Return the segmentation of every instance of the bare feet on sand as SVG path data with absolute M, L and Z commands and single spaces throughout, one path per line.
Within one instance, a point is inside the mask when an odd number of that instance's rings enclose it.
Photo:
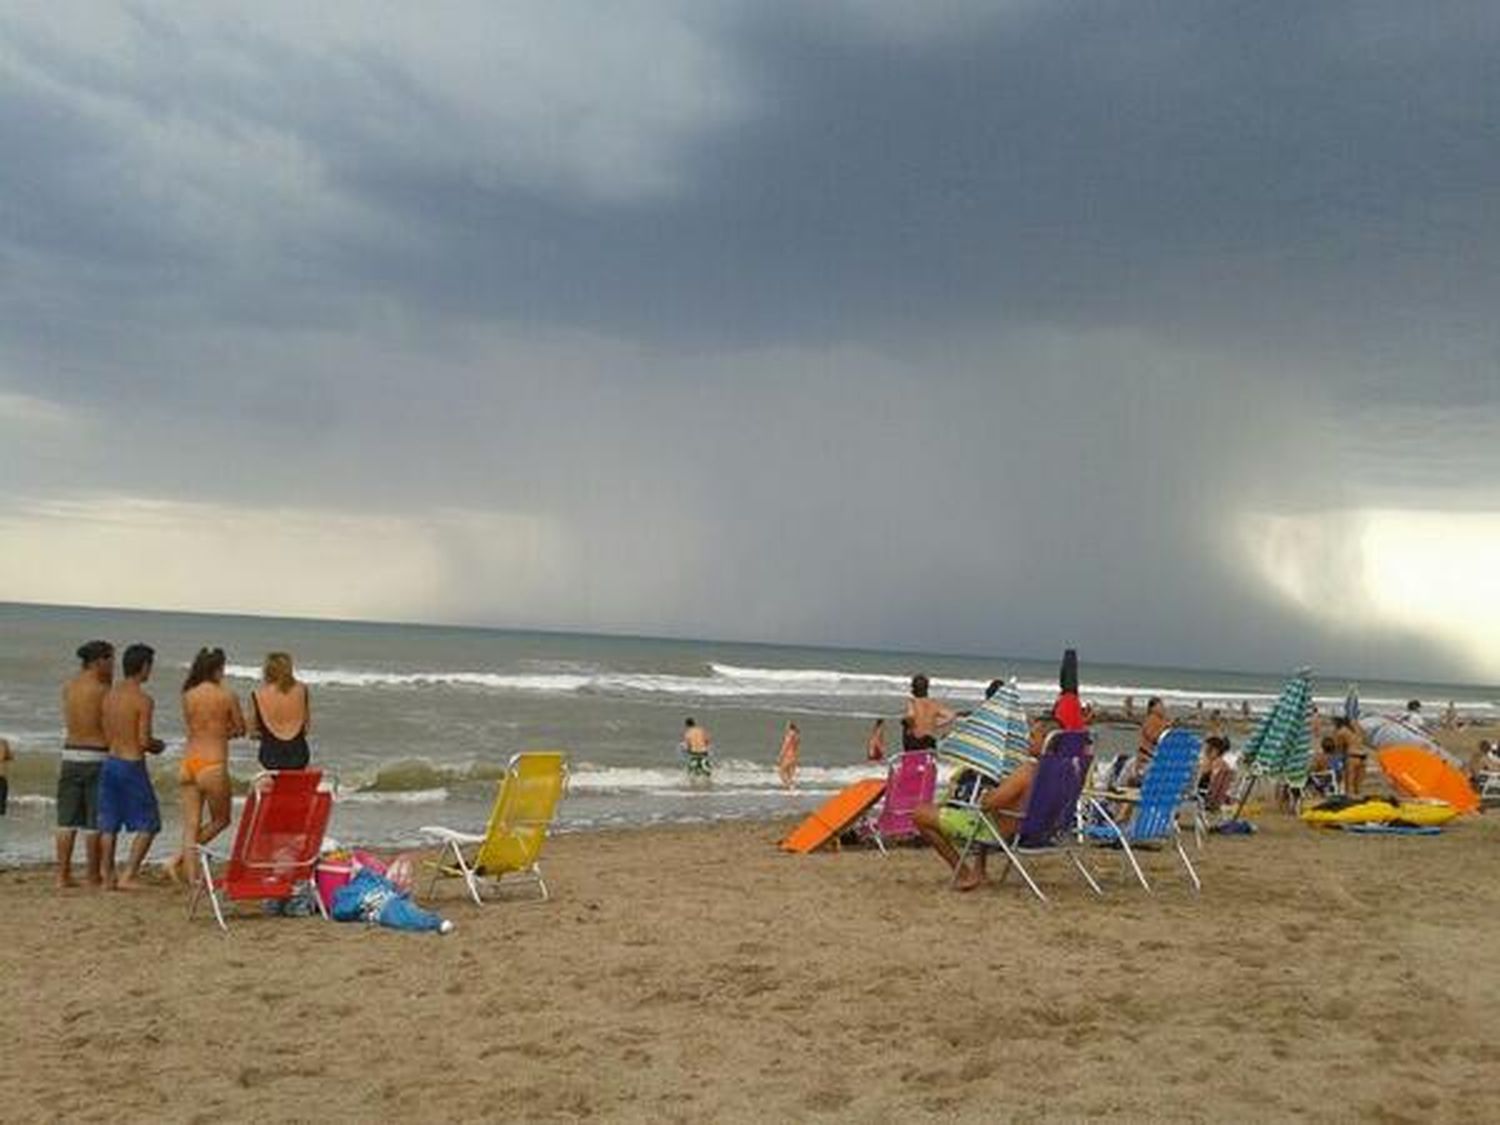
M 966 865 L 959 874 L 955 882 L 955 889 L 960 892 L 971 892 L 987 882 L 986 876 L 974 868 Z

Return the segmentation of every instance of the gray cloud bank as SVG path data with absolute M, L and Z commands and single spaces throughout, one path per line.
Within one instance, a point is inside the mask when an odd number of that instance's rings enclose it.
M 1499 149 L 1494 143 L 1497 18 L 1491 5 L 1083 5 L 824 5 L 644 4 L 424 8 L 266 5 L 235 19 L 190 5 L 21 11 L 0 18 L 0 519 L 41 544 L 61 526 L 93 526 L 122 498 L 156 502 L 155 521 L 245 514 L 293 582 L 330 590 L 328 534 L 424 539 L 353 608 L 395 616 L 1030 654 L 1075 642 L 1101 658 L 1266 667 L 1307 659 L 1343 671 L 1494 679 L 1500 666 L 1462 621 L 1382 620 L 1357 587 L 1324 589 L 1317 615 L 1270 581 L 1241 534 L 1261 516 L 1296 518 L 1305 559 L 1351 567 L 1349 512 L 1420 508 L 1485 519 L 1500 510 Z M 278 508 L 294 527 L 324 525 L 275 544 Z M 0 572 L 25 595 L 48 587 Z M 212 562 L 234 551 L 194 539 Z

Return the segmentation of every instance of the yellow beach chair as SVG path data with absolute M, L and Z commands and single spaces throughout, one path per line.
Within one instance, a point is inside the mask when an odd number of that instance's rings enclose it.
M 543 902 L 550 896 L 537 861 L 567 783 L 567 765 L 562 751 L 524 752 L 512 757 L 499 786 L 485 834 L 475 835 L 437 826 L 426 826 L 419 830 L 443 844 L 428 891 L 429 899 L 442 876 L 462 877 L 475 904 L 483 904 L 483 891 L 499 892 L 503 880 L 534 883 Z

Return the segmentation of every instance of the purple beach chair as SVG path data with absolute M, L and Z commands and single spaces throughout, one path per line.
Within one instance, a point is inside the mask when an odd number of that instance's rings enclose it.
M 969 853 L 976 848 L 996 848 L 1005 854 L 1007 863 L 999 881 L 1003 882 L 1013 866 L 1039 900 L 1048 901 L 1022 860 L 1057 854 L 1066 855 L 1096 895 L 1103 895 L 1100 886 L 1078 855 L 1078 805 L 1091 760 L 1091 736 L 1085 732 L 1054 732 L 1048 739 L 1037 765 L 1025 810 L 1004 810 L 1012 815 L 1022 815 L 1018 830 L 1008 838 L 1000 834 L 993 818 L 976 804 L 960 806 L 977 812 L 975 832 L 964 842 L 955 879 Z
M 869 824 L 869 832 L 882 853 L 886 855 L 886 842 L 910 838 L 918 834 L 912 816 L 917 806 L 933 801 L 937 779 L 937 756 L 929 751 L 909 751 L 898 755 L 890 766 L 884 800 L 878 816 Z

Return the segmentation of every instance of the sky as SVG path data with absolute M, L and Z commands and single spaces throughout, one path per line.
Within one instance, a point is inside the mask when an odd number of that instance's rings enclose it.
M 1305 663 L 1339 673 L 1500 683 L 1500 90 L 1500 8 L 1490 3 L 987 2 L 674 2 L 201 5 L 169 3 L 13 5 L 0 18 L 0 600 L 461 623 L 1030 656 L 1076 644 L 1086 659 L 1269 670 Z

